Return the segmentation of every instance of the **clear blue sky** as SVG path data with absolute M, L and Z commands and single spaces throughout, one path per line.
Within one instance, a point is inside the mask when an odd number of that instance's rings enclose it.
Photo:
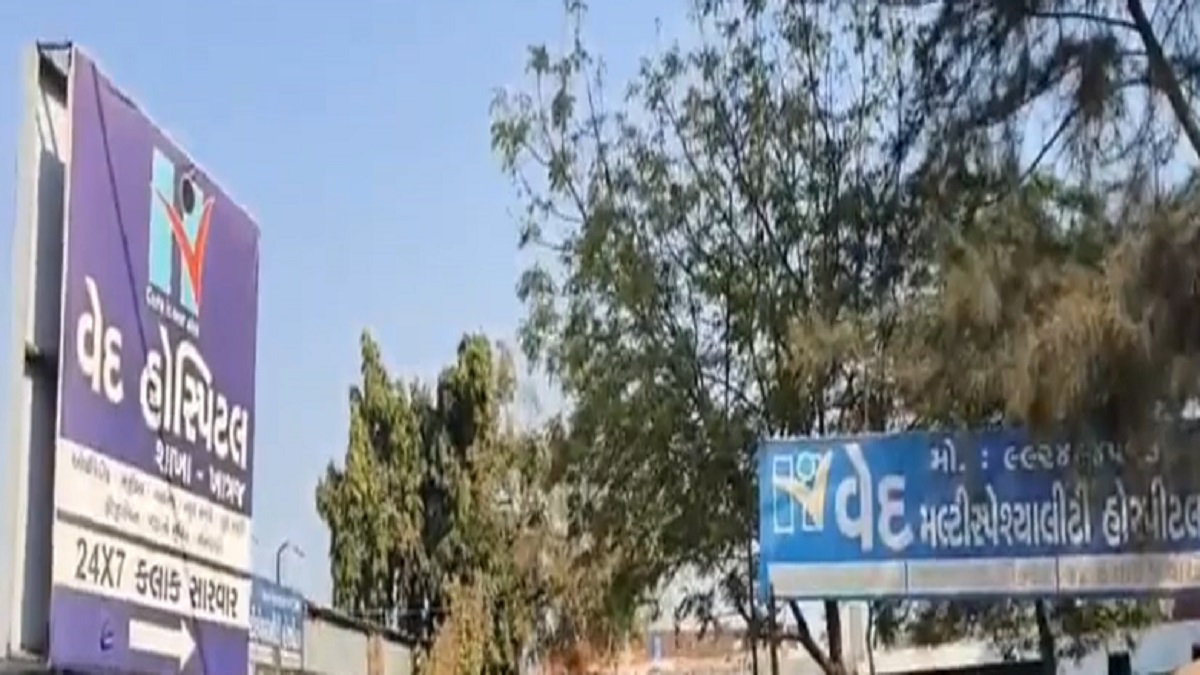
M 256 565 L 269 574 L 276 545 L 288 537 L 308 553 L 304 562 L 289 561 L 284 576 L 316 600 L 328 600 L 327 536 L 313 505 L 313 486 L 328 461 L 345 453 L 347 389 L 357 375 L 357 336 L 364 327 L 376 333 L 395 372 L 430 377 L 451 357 L 458 338 L 467 329 L 510 339 L 522 312 L 513 291 L 520 264 L 515 248 L 515 196 L 490 153 L 488 105 L 496 87 L 521 84 L 525 47 L 532 42 L 560 43 L 564 27 L 559 0 L 436 1 L 218 0 L 195 2 L 25 0 L 0 2 L 0 159 L 0 268 L 7 269 L 11 255 L 16 140 L 20 113 L 19 71 L 23 50 L 36 39 L 70 39 L 87 48 L 109 75 L 258 218 L 262 232 L 255 485 Z M 656 43 L 655 10 L 664 15 L 666 28 L 683 24 L 684 2 L 640 3 L 613 2 L 592 12 L 588 35 L 609 61 L 610 75 L 619 82 Z M 0 332 L 0 383 L 11 371 L 8 327 Z M 9 291 L 0 292 L 0 315 L 8 321 Z

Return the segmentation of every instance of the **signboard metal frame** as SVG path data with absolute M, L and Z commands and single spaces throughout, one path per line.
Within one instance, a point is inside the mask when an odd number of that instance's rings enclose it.
M 23 114 L 17 146 L 16 205 L 11 272 L 11 309 L 8 403 L 2 425 L 6 435 L 4 546 L 0 546 L 0 629 L 8 658 L 21 668 L 44 663 L 48 640 L 48 603 L 50 585 L 51 525 L 53 518 L 53 456 L 47 449 L 53 447 L 56 403 L 63 227 L 63 195 L 68 149 L 67 74 L 71 50 L 69 44 L 39 43 L 28 48 L 21 71 Z

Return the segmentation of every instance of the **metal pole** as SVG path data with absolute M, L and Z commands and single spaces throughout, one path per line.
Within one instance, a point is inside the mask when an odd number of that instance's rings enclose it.
M 769 590 L 768 609 L 768 618 L 767 616 L 769 636 L 768 638 L 770 671 L 771 675 L 779 675 L 780 671 L 777 648 L 778 644 L 776 637 L 777 629 L 776 618 L 777 606 L 773 586 Z
M 286 540 L 280 544 L 276 552 L 275 559 L 275 570 L 274 579 L 276 584 L 281 584 L 282 566 L 282 558 L 287 548 L 288 543 Z
M 757 634 L 758 625 L 757 598 L 754 589 L 756 571 L 753 562 L 753 542 L 749 538 L 747 542 L 749 603 L 750 611 L 750 623 L 748 633 L 751 656 L 752 671 L 753 675 L 759 675 L 758 645 Z
M 285 552 L 290 551 L 300 558 L 304 557 L 304 552 L 288 540 L 285 539 L 277 549 L 275 557 L 275 583 L 282 586 L 282 561 Z

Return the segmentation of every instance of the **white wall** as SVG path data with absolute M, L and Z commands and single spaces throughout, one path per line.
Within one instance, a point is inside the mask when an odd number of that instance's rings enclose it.
M 306 620 L 303 633 L 305 670 L 322 675 L 368 675 L 368 640 L 364 633 L 348 629 L 318 619 Z
M 411 675 L 413 670 L 412 665 L 413 656 L 411 650 L 404 646 L 390 642 L 384 641 L 383 646 L 384 666 L 383 671 L 384 675 Z
M 348 628 L 317 618 L 306 618 L 303 633 L 304 648 L 303 657 L 304 670 L 315 675 L 372 675 L 370 668 L 372 647 L 380 661 L 376 675 L 412 675 L 412 651 L 405 646 L 379 637 L 370 637 L 364 629 Z

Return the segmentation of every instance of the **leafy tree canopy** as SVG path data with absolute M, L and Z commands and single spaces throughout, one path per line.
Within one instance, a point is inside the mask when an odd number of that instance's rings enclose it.
M 518 289 L 528 308 L 521 346 L 556 378 L 572 402 L 565 453 L 566 474 L 579 498 L 573 524 L 618 559 L 624 583 L 611 587 L 623 607 L 643 602 L 659 582 L 687 566 L 720 576 L 715 591 L 761 629 L 745 576 L 757 518 L 751 454 L 757 437 L 1024 423 L 1036 431 L 1087 429 L 1147 445 L 1196 393 L 1196 251 L 1191 181 L 1163 180 L 1179 168 L 1179 129 L 1190 142 L 1191 106 L 1177 106 L 1178 96 L 1191 96 L 1194 18 L 1180 3 L 1160 3 L 1148 17 L 1139 5 L 1076 1 L 887 3 L 703 0 L 692 4 L 696 41 L 647 55 L 634 81 L 615 91 L 579 33 L 563 53 L 531 48 L 528 87 L 496 99 L 492 142 L 526 206 L 520 242 L 536 254 Z M 879 606 L 881 626 L 905 626 L 910 639 L 927 642 L 982 632 L 1011 650 L 1035 644 L 1047 656 L 1076 654 L 1154 617 L 1154 606 L 1135 603 L 1038 602 Z M 787 638 L 799 640 L 829 673 L 842 668 L 835 603 L 826 603 L 828 645 L 818 645 L 796 605 Z M 568 14 L 582 22 L 583 7 L 569 2 Z
M 591 610 L 587 594 L 575 591 L 577 555 L 555 522 L 562 519 L 547 483 L 556 433 L 553 423 L 543 431 L 523 431 L 512 423 L 511 406 L 516 382 L 510 357 L 480 336 L 468 336 L 460 343 L 456 361 L 442 372 L 435 388 L 396 381 L 387 373 L 377 342 L 364 333 L 361 343 L 361 381 L 351 389 L 349 438 L 343 467 L 330 464 L 316 491 L 318 513 L 329 528 L 334 606 L 351 614 L 397 629 L 423 648 L 427 672 L 514 673 L 527 649 L 551 643 L 568 627 L 554 616 L 574 616 L 572 627 L 592 628 L 586 617 L 603 613 Z M 592 587 L 603 587 L 604 577 L 588 572 Z
M 683 570 L 698 571 L 714 584 L 674 609 L 711 624 L 722 605 L 732 605 L 758 635 L 799 642 L 827 673 L 845 669 L 837 602 L 826 602 L 824 641 L 794 602 L 768 621 L 749 584 L 757 522 L 753 450 L 760 437 L 1022 424 L 1037 433 L 1105 434 L 1137 452 L 1162 439 L 1200 392 L 1200 317 L 1194 164 L 1200 141 L 1193 101 L 1200 76 L 1195 13 L 1181 0 L 1144 5 L 1140 0 L 927 0 L 866 3 L 847 0 L 693 0 L 694 40 L 646 55 L 632 81 L 613 84 L 582 37 L 586 8 L 573 0 L 566 7 L 576 31 L 564 51 L 530 48 L 527 87 L 498 96 L 493 109 L 492 144 L 525 207 L 519 243 L 533 259 L 517 289 L 527 308 L 520 346 L 564 390 L 570 412 L 537 430 L 512 424 L 514 376 L 510 358 L 479 336 L 468 336 L 433 388 L 391 379 L 375 342 L 363 335 L 361 379 L 350 394 L 351 425 L 344 464 L 329 467 L 317 490 L 318 510 L 330 529 L 335 605 L 404 631 L 423 646 L 426 669 L 439 672 L 512 672 L 528 648 L 612 644 L 637 627 L 638 615 L 664 581 Z M 1077 656 L 1155 619 L 1156 604 L 1052 599 L 1036 601 L 880 602 L 871 609 L 883 641 L 937 643 L 966 635 L 987 636 L 1009 653 L 1038 648 L 1046 659 Z

